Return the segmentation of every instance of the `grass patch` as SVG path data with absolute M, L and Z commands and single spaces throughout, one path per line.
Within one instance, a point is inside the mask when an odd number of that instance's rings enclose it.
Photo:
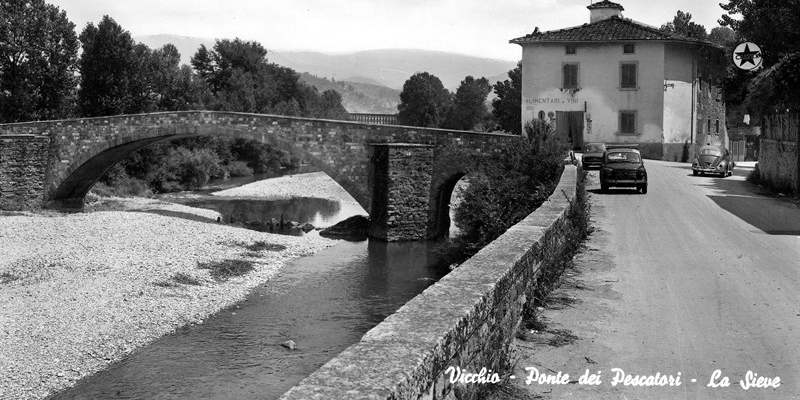
M 252 244 L 242 246 L 246 249 L 252 252 L 269 251 L 282 251 L 286 249 L 286 246 L 284 245 L 270 243 L 263 241 L 257 241 Z
M 549 253 L 543 254 L 543 265 L 547 266 L 543 270 L 534 293 L 535 302 L 526 308 L 526 317 L 530 317 L 537 307 L 546 305 L 549 294 L 560 285 L 564 271 L 574 266 L 573 258 L 583 245 L 585 240 L 593 231 L 589 221 L 590 209 L 586 189 L 587 172 L 579 168 L 575 203 L 569 211 L 567 218 L 569 222 L 560 232 L 554 232 L 564 239 L 562 245 L 549 248 Z
M 188 274 L 178 272 L 173 275 L 172 279 L 175 283 L 179 284 L 197 286 L 201 286 L 202 282 L 196 278 Z
M 20 279 L 22 278 L 18 276 L 8 272 L 2 272 L 4 273 L 0 273 L 0 284 L 4 284 L 12 282 Z
M 210 273 L 213 278 L 218 281 L 225 281 L 232 277 L 242 276 L 250 272 L 255 269 L 254 262 L 250 261 L 227 259 L 227 260 L 207 262 L 208 263 L 198 263 L 197 268 L 210 270 Z
M 178 284 L 168 280 L 164 280 L 166 281 L 158 281 L 153 283 L 153 285 L 164 288 L 169 288 L 176 287 L 179 285 Z
M 284 245 L 266 242 L 267 241 L 256 241 L 251 244 L 246 242 L 238 241 L 223 241 L 219 243 L 226 246 L 235 247 L 240 247 L 245 249 L 251 252 L 270 251 L 282 251 L 288 248 Z
M 179 272 L 174 274 L 170 280 L 155 282 L 153 285 L 166 288 L 176 287 L 180 285 L 184 285 L 201 286 L 202 282 L 196 278 L 188 274 Z

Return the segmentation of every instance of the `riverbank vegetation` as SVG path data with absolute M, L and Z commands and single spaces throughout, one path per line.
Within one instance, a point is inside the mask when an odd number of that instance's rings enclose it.
M 295 168 L 300 165 L 300 160 L 287 152 L 259 142 L 239 138 L 235 139 L 206 136 L 179 140 L 168 144 L 157 144 L 141 149 L 110 169 L 93 188 L 92 192 L 100 196 L 136 196 L 200 188 L 213 179 L 226 179 L 232 177 L 250 176 L 254 174 Z
M 463 200 L 454 207 L 454 222 L 461 232 L 451 240 L 445 255 L 449 264 L 462 262 L 504 233 L 507 229 L 520 221 L 546 201 L 558 183 L 563 167 L 564 157 L 568 150 L 567 139 L 556 133 L 552 124 L 536 118 L 525 125 L 525 135 L 514 142 L 510 142 L 481 157 L 475 158 L 468 177 L 470 184 L 461 195 Z

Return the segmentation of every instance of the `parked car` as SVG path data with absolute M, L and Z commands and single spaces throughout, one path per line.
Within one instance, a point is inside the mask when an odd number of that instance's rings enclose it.
M 732 175 L 735 164 L 731 159 L 731 154 L 729 150 L 723 146 L 709 145 L 701 147 L 698 151 L 692 165 L 693 175 L 718 174 L 722 177 Z
M 584 146 L 584 150 L 582 158 L 582 164 L 585 169 L 589 169 L 595 167 L 600 168 L 602 164 L 603 156 L 606 150 L 606 145 L 603 143 L 588 143 Z
M 604 154 L 600 174 L 601 191 L 606 192 L 609 187 L 634 187 L 643 194 L 647 193 L 648 187 L 647 174 L 645 166 L 639 150 L 631 148 L 615 148 L 607 150 Z

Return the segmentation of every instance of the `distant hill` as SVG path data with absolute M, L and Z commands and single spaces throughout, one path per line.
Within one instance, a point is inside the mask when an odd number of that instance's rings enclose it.
M 447 89 L 454 91 L 466 76 L 485 77 L 493 84 L 498 80 L 508 79 L 506 73 L 517 65 L 515 61 L 490 59 L 454 53 L 408 49 L 382 49 L 343 54 L 329 54 L 307 51 L 270 51 L 267 56 L 270 61 L 283 66 L 289 67 L 299 72 L 307 72 L 315 76 L 345 81 L 379 85 L 395 89 L 401 89 L 405 81 L 416 72 L 428 72 L 440 78 Z M 214 39 L 163 34 L 134 37 L 136 41 L 143 43 L 154 49 L 169 43 L 174 44 L 181 54 L 183 63 L 188 64 L 191 57 L 203 43 L 210 49 L 215 44 Z M 269 44 L 262 43 L 267 49 Z
M 428 72 L 438 77 L 449 90 L 454 91 L 466 76 L 471 75 L 477 78 L 484 77 L 490 78 L 505 74 L 516 66 L 516 62 L 482 58 L 452 53 L 421 50 L 397 49 L 384 49 L 358 52 L 357 53 L 333 55 L 314 52 L 289 52 L 276 51 L 267 56 L 275 63 L 320 76 L 349 81 L 357 79 L 365 79 L 374 81 L 384 86 L 396 89 L 401 89 L 406 80 L 416 72 Z M 493 84 L 497 81 L 489 80 Z
M 300 76 L 303 81 L 315 87 L 321 92 L 328 90 L 336 90 L 342 97 L 342 102 L 347 111 L 353 113 L 368 113 L 393 114 L 397 112 L 397 107 L 400 101 L 400 91 L 382 86 L 368 83 L 345 81 L 333 81 L 326 78 L 320 78 L 303 71 Z

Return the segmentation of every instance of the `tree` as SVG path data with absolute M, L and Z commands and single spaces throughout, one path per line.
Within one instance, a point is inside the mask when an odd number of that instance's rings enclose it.
M 732 66 L 728 67 L 726 76 L 722 85 L 726 100 L 735 104 L 744 102 L 753 111 L 766 111 L 776 106 L 783 108 L 800 106 L 800 98 L 791 90 L 797 83 L 797 76 L 800 76 L 800 20 L 795 16 L 800 15 L 800 1 L 740 0 L 728 0 L 727 4 L 719 4 L 728 15 L 721 15 L 720 25 L 732 28 L 738 40 L 754 42 L 761 48 L 763 70 L 746 72 Z
M 729 0 L 727 4 L 719 4 L 729 14 L 721 16 L 720 25 L 732 28 L 741 40 L 753 42 L 761 48 L 762 52 L 764 67 L 769 67 L 777 63 L 784 54 L 800 52 L 800 17 L 800 1 L 744 0 Z
M 460 84 L 455 94 L 452 107 L 443 126 L 450 129 L 471 130 L 483 122 L 488 114 L 488 110 L 485 103 L 486 99 L 492 88 L 487 79 L 483 77 L 477 80 L 471 76 L 467 76 Z
M 736 38 L 735 34 L 732 29 L 726 26 L 720 26 L 712 29 L 708 37 L 709 41 L 719 46 L 727 48 L 732 46 L 736 42 Z
M 307 89 L 306 103 L 308 107 L 308 115 L 317 118 L 339 120 L 349 120 L 349 114 L 342 104 L 342 96 L 335 90 L 330 89 L 326 90 L 320 95 L 315 87 L 309 85 Z
M 42 0 L 0 0 L 0 122 L 11 122 L 65 118 L 73 114 L 77 81 L 75 77 L 78 47 L 78 41 L 74 31 L 75 25 L 67 19 L 66 13 L 55 6 L 46 3 Z
M 203 44 L 190 61 L 200 77 L 206 81 L 214 99 L 212 108 L 220 110 L 265 113 L 279 113 L 283 115 L 308 115 L 306 100 L 308 94 L 305 86 L 300 80 L 299 75 L 294 70 L 268 62 L 266 56 L 268 52 L 262 45 L 256 42 L 243 41 L 238 38 L 234 40 L 218 40 L 210 52 Z
M 508 79 L 502 82 L 497 82 L 494 86 L 494 91 L 497 97 L 492 100 L 492 112 L 498 123 L 501 129 L 512 134 L 521 135 L 522 129 L 521 105 L 522 101 L 522 89 L 521 60 L 514 69 L 508 71 Z
M 80 71 L 80 88 L 78 92 L 78 106 L 80 115 L 86 117 L 143 112 L 147 110 L 148 90 L 142 68 L 143 58 L 150 58 L 149 50 L 145 45 L 136 46 L 129 32 L 125 30 L 106 14 L 96 28 L 91 22 L 85 28 L 80 36 L 83 52 L 78 62 Z
M 552 192 L 559 179 L 563 166 L 563 159 L 569 147 L 564 136 L 556 133 L 552 125 L 542 120 L 535 119 L 525 124 L 526 135 L 513 141 L 500 144 L 492 151 L 479 156 L 470 156 L 473 171 L 469 175 L 470 183 L 463 195 L 463 199 L 455 208 L 454 221 L 462 232 L 456 240 L 464 245 L 466 252 L 472 254 L 501 235 L 504 231 L 524 218 L 545 201 Z
M 704 40 L 707 38 L 707 33 L 705 27 L 691 21 L 692 13 L 685 13 L 679 10 L 678 11 L 672 22 L 669 22 L 661 26 L 660 30 L 666 33 L 695 39 Z
M 398 120 L 401 124 L 414 126 L 429 127 L 440 127 L 452 103 L 451 94 L 443 85 L 439 78 L 426 72 L 421 72 L 413 75 L 405 82 L 400 95 L 401 102 L 398 106 Z

